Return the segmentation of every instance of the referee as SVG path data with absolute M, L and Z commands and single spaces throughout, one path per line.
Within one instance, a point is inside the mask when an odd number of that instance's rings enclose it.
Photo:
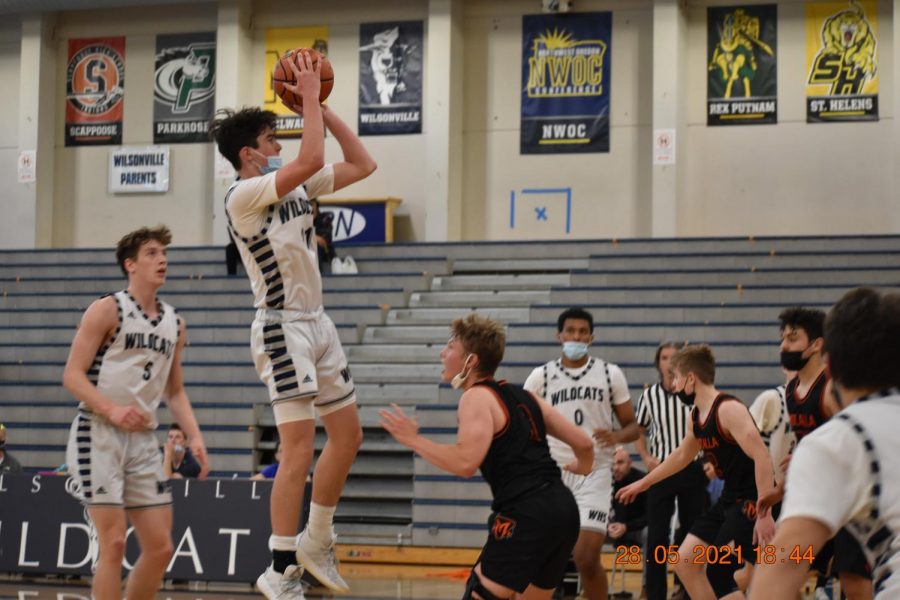
M 670 543 L 680 545 L 684 536 L 706 505 L 706 480 L 700 460 L 696 460 L 680 472 L 652 486 L 647 493 L 647 512 L 648 516 L 646 552 L 650 560 L 646 561 L 646 587 L 648 600 L 667 600 L 666 562 L 652 560 L 654 550 L 657 546 L 668 547 Z M 673 376 L 669 366 L 670 359 L 681 345 L 667 341 L 661 343 L 656 351 L 654 363 L 659 375 L 659 382 L 645 389 L 638 402 L 637 418 L 642 434 L 636 445 L 640 455 L 650 471 L 660 464 L 675 449 L 686 434 L 686 429 L 690 423 L 690 408 L 673 394 Z M 671 524 L 677 498 L 680 526 L 674 541 L 670 542 Z

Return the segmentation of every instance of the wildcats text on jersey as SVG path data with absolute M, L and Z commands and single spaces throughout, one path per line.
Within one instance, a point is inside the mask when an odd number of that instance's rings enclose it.
M 166 358 L 170 358 L 175 345 L 174 341 L 165 338 L 156 334 L 134 333 L 126 333 L 124 348 L 125 350 L 138 349 L 148 349 L 157 352 L 166 356 Z
M 602 402 L 605 397 L 605 393 L 603 389 L 590 386 L 574 386 L 569 388 L 564 389 L 551 393 L 550 399 L 553 406 L 566 402 L 580 400 L 588 400 Z
M 287 198 L 279 205 L 279 214 L 281 225 L 292 219 L 306 215 L 312 214 L 312 207 L 310 201 L 300 198 Z

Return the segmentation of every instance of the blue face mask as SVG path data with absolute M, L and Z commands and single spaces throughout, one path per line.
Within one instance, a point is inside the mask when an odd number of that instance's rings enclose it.
M 584 357 L 588 351 L 588 344 L 580 342 L 568 341 L 563 343 L 563 355 L 570 360 L 578 360 Z
M 267 165 L 260 167 L 261 172 L 263 175 L 279 170 L 283 165 L 283 161 L 281 156 L 267 156 Z

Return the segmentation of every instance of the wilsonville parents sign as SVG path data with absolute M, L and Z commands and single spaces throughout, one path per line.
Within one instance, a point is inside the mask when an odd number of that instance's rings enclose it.
M 163 193 L 169 190 L 169 146 L 145 146 L 143 147 L 124 147 L 111 151 L 109 167 L 109 193 Z

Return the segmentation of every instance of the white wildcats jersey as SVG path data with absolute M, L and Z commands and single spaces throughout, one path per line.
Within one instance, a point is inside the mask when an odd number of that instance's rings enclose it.
M 573 370 L 565 368 L 558 359 L 535 369 L 525 382 L 524 388 L 541 397 L 592 437 L 596 428 L 611 430 L 613 421 L 612 406 L 629 402 L 630 397 L 625 376 L 617 365 L 591 357 L 583 368 Z M 553 459 L 562 467 L 575 460 L 574 453 L 569 445 L 548 435 L 547 439 Z M 595 439 L 595 457 L 593 470 L 611 469 L 615 447 L 602 445 Z
M 88 378 L 103 395 L 119 406 L 136 406 L 153 417 L 153 428 L 157 425 L 155 412 L 163 396 L 168 380 L 179 335 L 180 319 L 172 306 L 159 300 L 160 313 L 155 320 L 151 320 L 143 309 L 127 290 L 113 294 L 118 306 L 119 316 L 119 326 L 112 338 L 99 348 L 92 365 L 87 374 Z M 83 403 L 80 408 L 87 410 Z
M 796 443 L 795 435 L 791 429 L 785 395 L 785 386 L 781 385 L 773 389 L 767 390 L 758 396 L 749 409 L 764 442 L 769 452 L 777 471 L 780 472 L 780 464 L 783 459 L 792 452 Z
M 310 199 L 332 191 L 334 178 L 332 165 L 326 165 L 302 185 L 279 199 L 275 189 L 275 172 L 235 182 L 227 192 L 225 200 L 229 229 L 238 248 L 255 297 L 254 307 L 297 312 L 297 318 L 312 318 L 322 313 L 322 284 L 318 264 L 318 253 Z

